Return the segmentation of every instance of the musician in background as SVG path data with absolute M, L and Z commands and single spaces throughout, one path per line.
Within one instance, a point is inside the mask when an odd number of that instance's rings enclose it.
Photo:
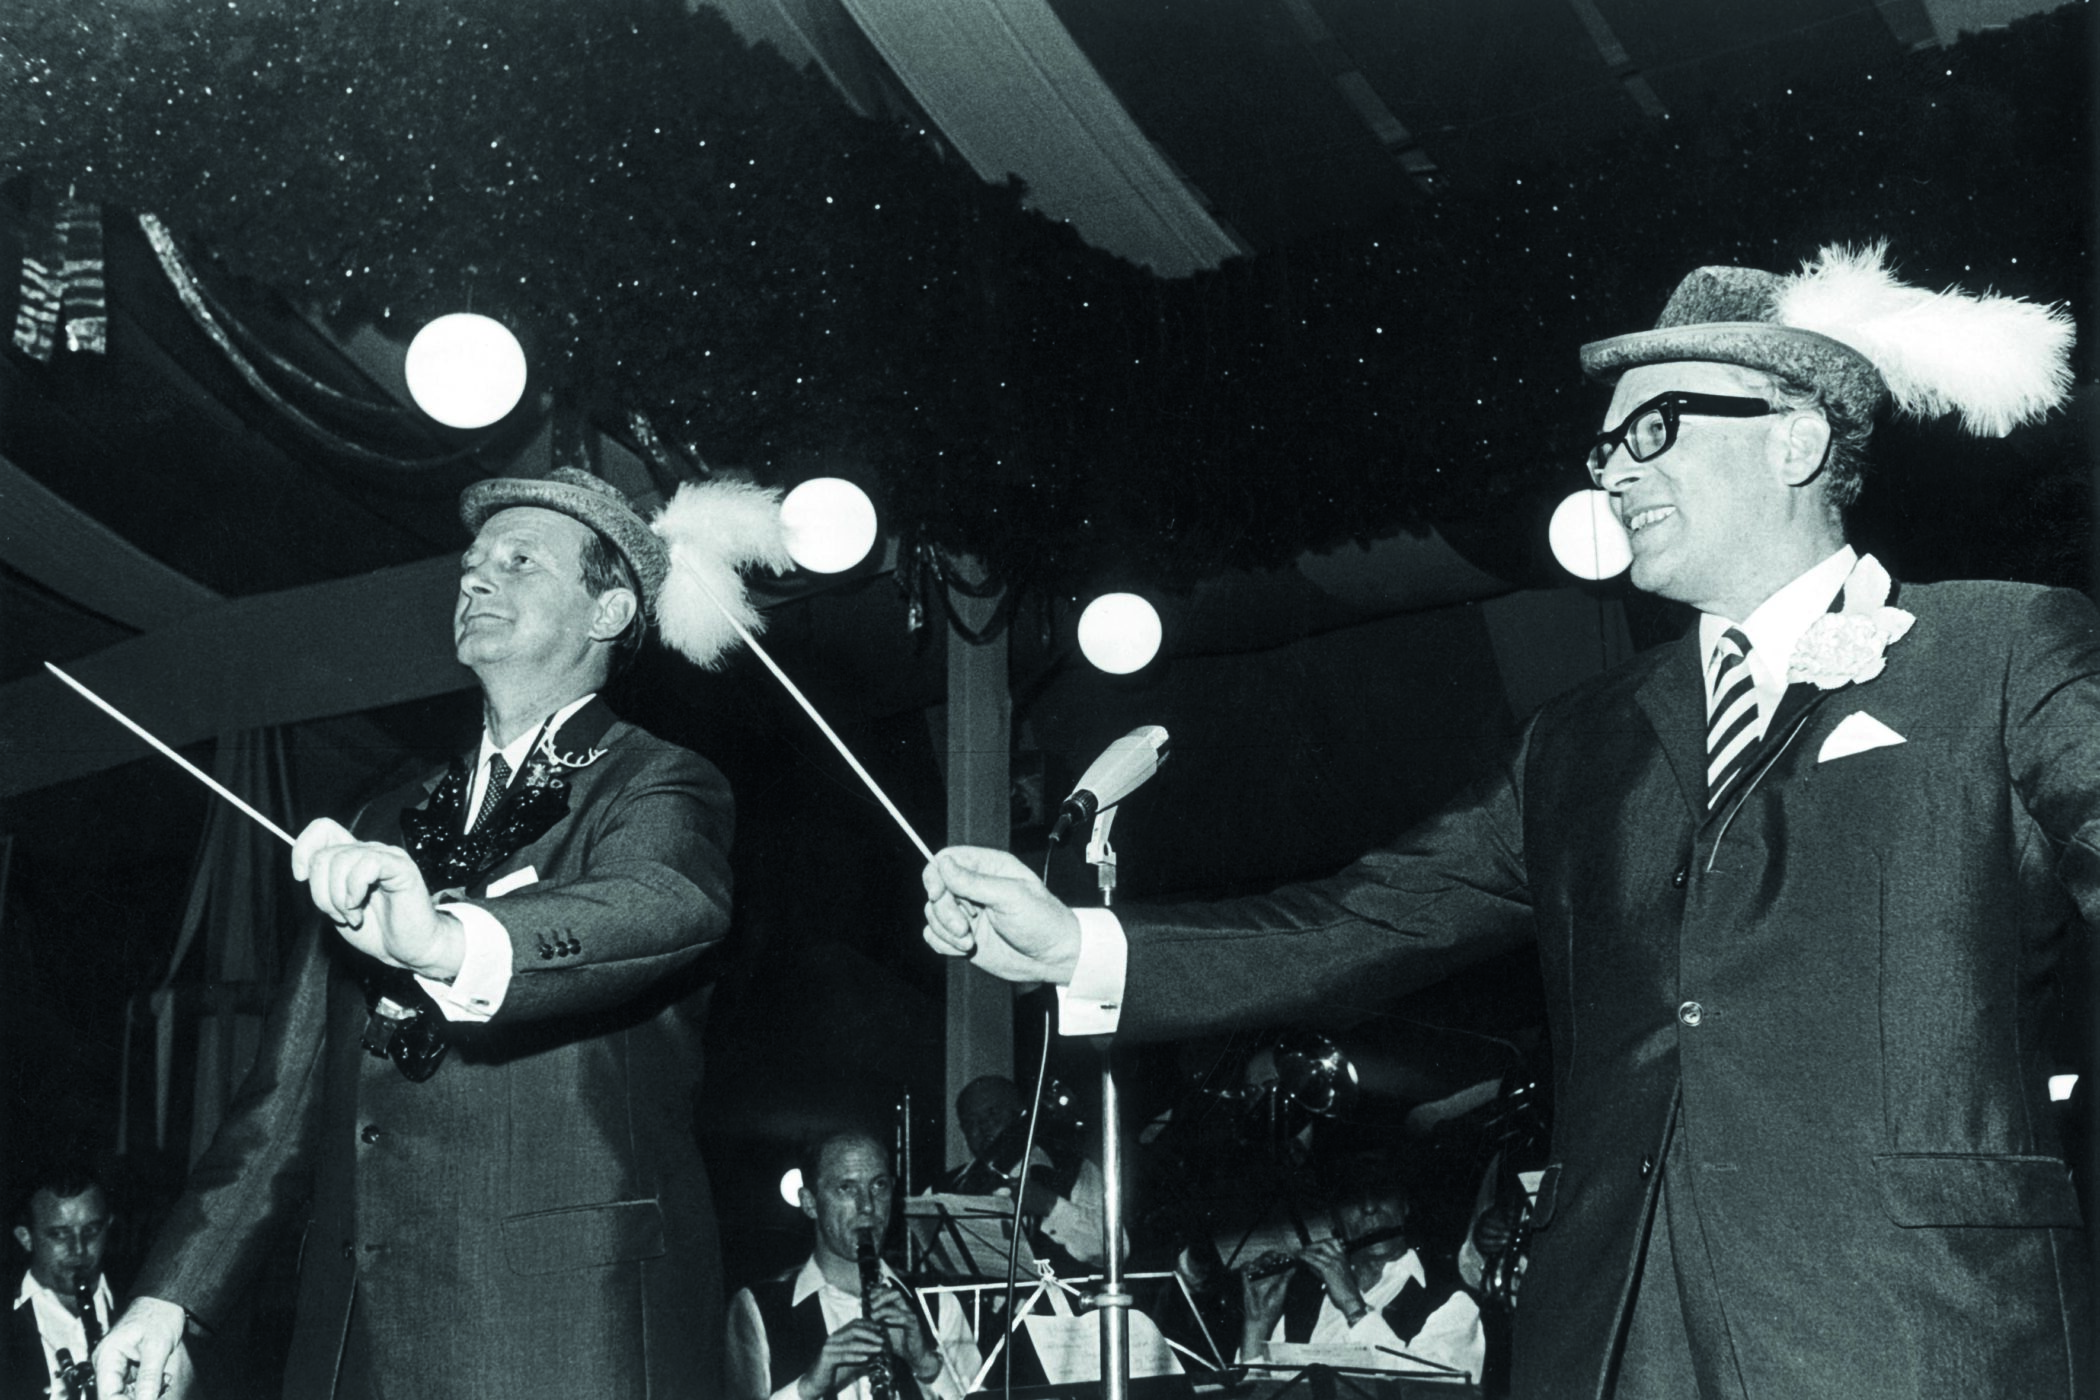
M 1261 1359 L 1274 1341 L 1369 1347 L 1368 1366 L 1393 1371 L 1423 1371 L 1422 1361 L 1462 1371 L 1477 1383 L 1482 1375 L 1485 1345 L 1479 1309 L 1450 1264 L 1416 1248 L 1407 1231 L 1409 1203 L 1405 1192 L 1392 1177 L 1374 1166 L 1354 1172 L 1334 1214 L 1341 1236 L 1316 1241 L 1294 1256 L 1301 1266 L 1262 1277 L 1258 1264 L 1243 1276 L 1245 1318 L 1240 1355 L 1245 1360 Z
M 1071 1134 L 1054 1130 L 1047 1104 L 1034 1147 L 1022 1214 L 1029 1225 L 1029 1247 L 1038 1259 L 1049 1261 L 1061 1277 L 1074 1277 L 1097 1270 L 1104 1260 L 1104 1181 L 1099 1165 L 1071 1140 Z M 939 1189 L 950 1194 L 1011 1197 L 1026 1140 L 1028 1105 L 1016 1083 L 1000 1075 L 986 1075 L 969 1082 L 958 1095 L 955 1107 L 957 1122 L 973 1158 L 948 1172 Z
M 817 1139 L 802 1153 L 800 1207 L 816 1228 L 812 1257 L 799 1269 L 740 1291 L 730 1302 L 728 1321 L 728 1377 L 731 1400 L 814 1400 L 835 1395 L 847 1400 L 875 1400 L 885 1392 L 874 1373 L 879 1360 L 896 1400 L 961 1400 L 982 1359 L 967 1320 L 952 1297 L 941 1297 L 938 1317 L 875 1253 L 888 1229 L 896 1184 L 887 1148 L 867 1132 L 848 1128 Z
M 10 1397 L 48 1396 L 66 1400 L 70 1393 L 61 1374 L 62 1360 L 85 1367 L 113 1312 L 112 1293 L 101 1266 L 113 1216 L 106 1193 L 90 1172 L 78 1167 L 60 1167 L 42 1174 L 17 1206 L 13 1236 L 30 1258 L 6 1328 L 0 1331 L 0 1394 Z

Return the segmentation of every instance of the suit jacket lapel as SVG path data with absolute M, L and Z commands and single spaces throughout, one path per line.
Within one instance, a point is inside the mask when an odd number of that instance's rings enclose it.
M 456 759 L 422 806 L 402 811 L 400 820 L 406 844 L 431 888 L 471 888 L 518 851 L 540 838 L 567 815 L 569 783 L 564 775 L 586 764 L 616 718 L 602 700 L 595 698 L 567 719 L 551 743 L 529 755 L 482 829 L 470 835 L 462 831 L 468 760 Z
M 1657 736 L 1662 751 L 1675 776 L 1688 811 L 1695 823 L 1706 816 L 1705 701 L 1697 626 L 1693 627 L 1685 637 L 1670 645 L 1661 662 L 1636 690 L 1636 699 Z

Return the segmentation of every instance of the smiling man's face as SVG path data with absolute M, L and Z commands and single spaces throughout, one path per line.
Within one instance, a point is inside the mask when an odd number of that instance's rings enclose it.
M 461 586 L 455 609 L 454 632 L 457 658 L 470 667 L 523 664 L 552 671 L 574 667 L 588 650 L 594 627 L 600 623 L 600 605 L 582 582 L 582 555 L 590 528 L 565 514 L 536 507 L 511 507 L 488 518 L 462 560 Z
M 1669 449 L 1645 462 L 1635 462 L 1624 448 L 1614 452 L 1599 472 L 1599 483 L 1611 493 L 1615 512 L 1628 529 L 1632 547 L 1631 581 L 1641 590 L 1738 619 L 1742 600 L 1763 601 L 1768 560 L 1783 551 L 1778 547 L 1796 528 L 1789 487 L 1766 450 L 1780 417 L 1726 418 L 1686 414 Z M 1767 382 L 1756 372 L 1729 364 L 1693 361 L 1640 366 L 1626 372 L 1617 385 L 1604 425 L 1613 429 L 1637 407 L 1671 391 L 1762 398 Z

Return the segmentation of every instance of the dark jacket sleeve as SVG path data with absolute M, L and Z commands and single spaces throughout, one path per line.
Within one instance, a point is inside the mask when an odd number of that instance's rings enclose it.
M 2089 927 L 2100 926 L 2100 618 L 2084 596 L 2064 589 L 2032 594 L 2025 615 L 2009 630 L 2013 638 L 2006 682 L 2006 749 L 2012 785 L 2021 803 L 2045 835 L 2056 874 L 2079 907 Z
M 1121 1029 L 1144 1038 L 1173 1038 L 1218 1029 L 1308 1019 L 1345 1021 L 1376 1012 L 1402 993 L 1435 982 L 1460 966 L 1520 944 L 1532 936 L 1532 904 L 1525 877 L 1522 812 L 1523 767 L 1532 732 L 1529 728 L 1504 759 L 1438 815 L 1327 879 L 1284 887 L 1269 894 L 1208 903 L 1117 907 L 1130 943 Z
M 513 976 L 492 1025 L 617 1008 L 698 959 L 726 934 L 730 909 L 729 849 L 733 831 L 733 804 L 726 781 L 712 765 L 683 749 L 654 744 L 623 770 L 607 773 L 577 793 L 577 830 L 566 833 L 536 883 L 492 899 L 471 900 L 501 921 L 512 945 Z
M 292 973 L 266 1019 L 255 1059 L 208 1150 L 190 1173 L 185 1190 L 134 1283 L 131 1293 L 178 1303 L 208 1327 L 223 1320 L 228 1305 L 240 1295 L 279 1228 L 306 1197 L 320 1114 L 322 1047 L 325 1041 L 329 963 L 322 931 L 316 928 L 299 937 Z

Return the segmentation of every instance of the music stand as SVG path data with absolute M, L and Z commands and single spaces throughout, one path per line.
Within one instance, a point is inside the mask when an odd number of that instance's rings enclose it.
M 1450 1395 L 1479 1396 L 1480 1391 L 1465 1372 L 1398 1372 L 1374 1368 L 1360 1368 L 1316 1362 L 1300 1366 L 1254 1362 L 1242 1364 L 1247 1371 L 1286 1371 L 1290 1373 L 1262 1396 L 1262 1400 L 1285 1400 L 1302 1386 L 1309 1400 L 1403 1400 Z

